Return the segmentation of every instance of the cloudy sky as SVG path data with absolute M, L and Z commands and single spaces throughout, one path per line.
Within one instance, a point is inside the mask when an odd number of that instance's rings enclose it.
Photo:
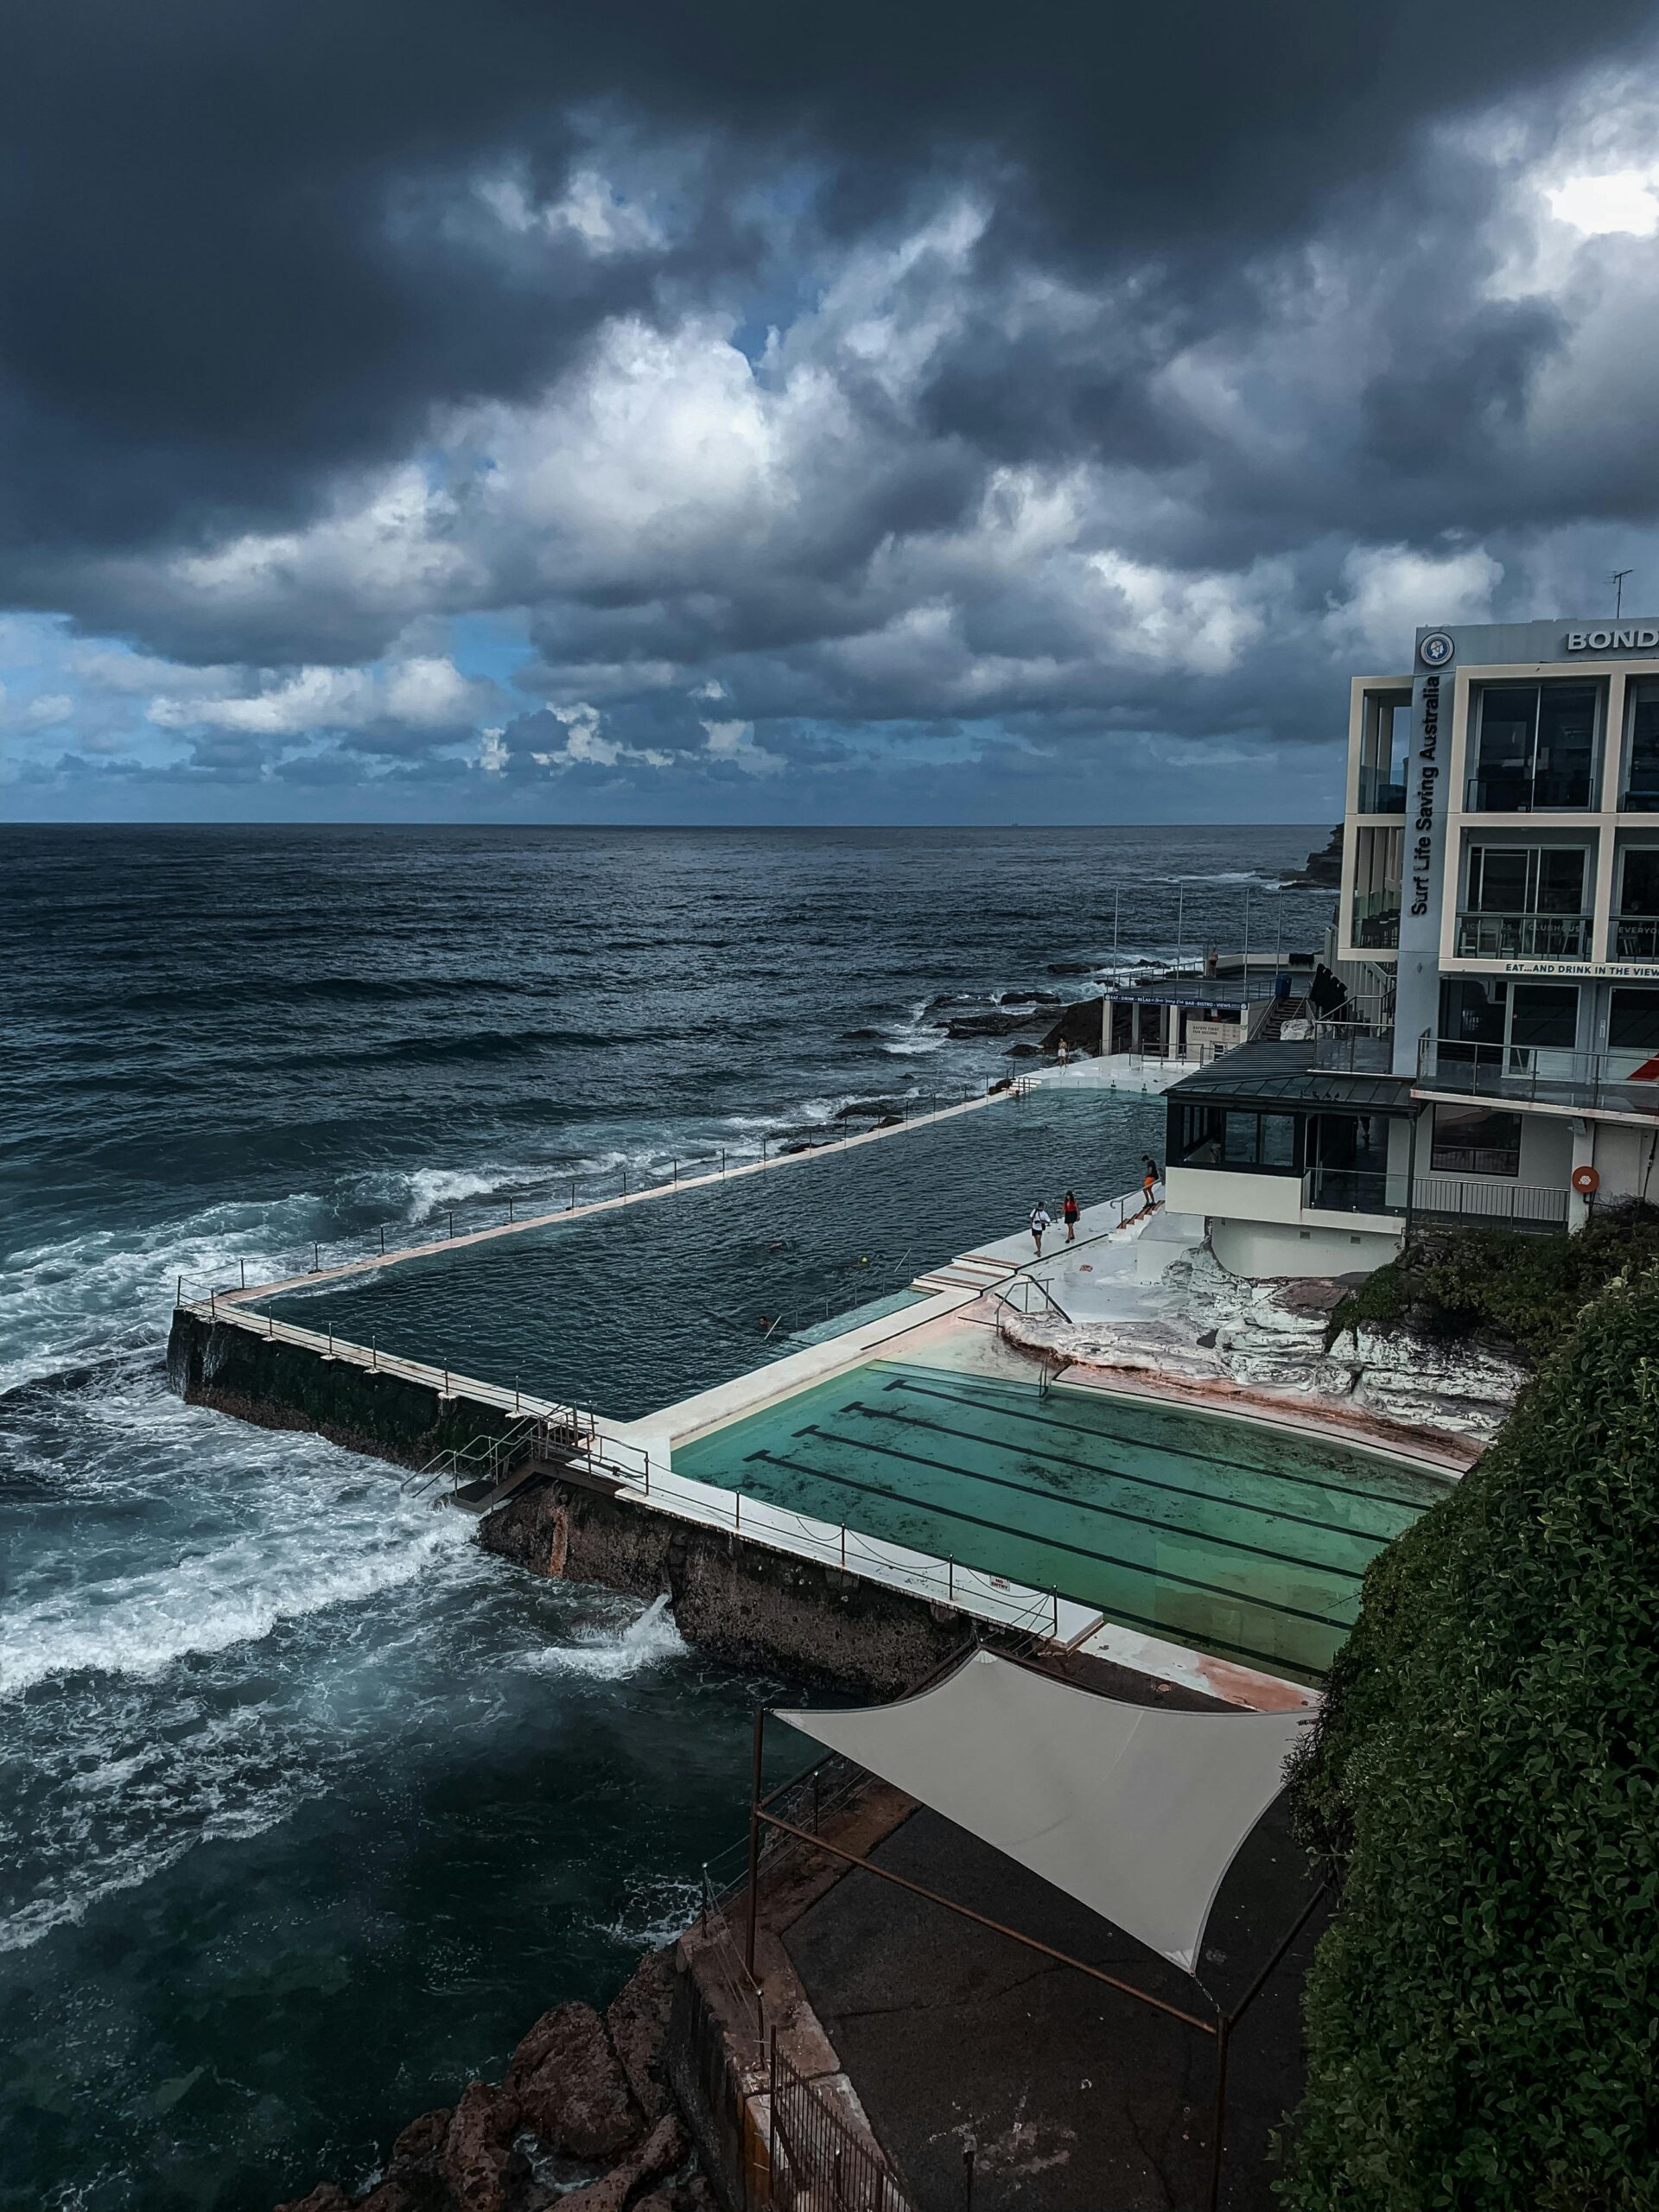
M 1336 805 L 1347 675 L 1404 666 L 1418 622 L 1610 612 L 1610 570 L 1634 567 L 1626 609 L 1659 610 L 1659 51 L 1652 10 L 1628 0 L 1262 4 L 782 7 L 751 0 L 60 0 L 11 16 L 0 86 L 0 811 L 14 818 L 693 822 L 1322 820 Z

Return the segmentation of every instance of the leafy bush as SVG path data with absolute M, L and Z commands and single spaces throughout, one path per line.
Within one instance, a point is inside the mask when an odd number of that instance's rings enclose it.
M 1386 1331 L 1407 1325 L 1429 1337 L 1497 1336 L 1533 1364 L 1550 1349 L 1573 1313 L 1627 1266 L 1659 1258 L 1659 1209 L 1628 1206 L 1600 1210 L 1579 1235 L 1544 1235 L 1475 1228 L 1413 1228 L 1399 1258 L 1380 1268 L 1332 1311 L 1326 1346 L 1360 1325 Z
M 1358 1624 L 1332 1670 L 1319 1726 L 1292 1780 L 1298 1828 L 1338 1884 L 1341 1909 L 1320 1944 L 1304 1994 L 1309 2073 L 1281 2196 L 1300 2212 L 1631 2212 L 1659 2206 L 1659 1267 L 1616 1284 L 1582 1314 L 1475 1470 L 1369 1569 Z

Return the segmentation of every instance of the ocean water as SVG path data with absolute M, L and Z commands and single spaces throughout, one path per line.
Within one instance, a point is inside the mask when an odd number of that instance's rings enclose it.
M 1316 944 L 1330 899 L 1276 888 L 1319 837 L 1312 830 L 699 833 L 307 829 L 0 831 L 7 993 L 0 1104 L 0 2207 L 82 2212 L 266 2207 L 325 2173 L 359 2180 L 403 2122 L 493 2067 L 544 2005 L 618 1986 L 639 1950 L 688 1913 L 702 1864 L 742 1844 L 751 1706 L 773 1689 L 688 1653 L 661 1611 L 533 1580 L 477 1552 L 466 1523 L 401 1499 L 392 1472 L 306 1437 L 259 1433 L 172 1399 L 160 1366 L 174 1285 L 284 1271 L 310 1248 L 412 1229 L 563 1178 L 659 1173 L 671 1159 L 828 1123 L 843 1104 L 982 1082 L 1010 1069 L 1006 1039 L 951 1039 L 944 1023 L 1201 943 L 1236 944 L 1248 893 L 1255 944 Z

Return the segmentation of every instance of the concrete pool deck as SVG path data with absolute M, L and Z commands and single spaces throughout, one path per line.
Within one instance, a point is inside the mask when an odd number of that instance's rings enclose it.
M 877 1584 L 986 1627 L 1039 1635 L 1161 1679 L 1246 1704 L 1278 1708 L 1313 1697 L 1305 1682 L 1247 1662 L 1241 1649 L 1211 1654 L 1140 1622 L 1113 1621 L 1097 1605 L 997 1572 L 984 1556 L 966 1563 L 756 1495 L 741 1481 L 700 1481 L 675 1465 L 689 1446 L 841 1377 L 874 1365 L 927 1368 L 1031 1390 L 1040 1357 L 1009 1339 L 1011 1313 L 1056 1298 L 1142 1313 L 1157 1311 L 1165 1269 L 1202 1240 L 1202 1222 L 1145 1208 L 1138 1190 L 1085 1208 L 1074 1243 L 1055 1228 L 1039 1260 L 1026 1230 L 988 1239 L 915 1275 L 909 1285 L 791 1338 L 792 1350 L 632 1420 L 592 1415 L 593 1453 L 619 1503 Z M 180 1318 L 219 1340 L 251 1338 L 314 1361 L 316 1370 L 412 1386 L 434 1408 L 404 1424 L 449 1450 L 535 1417 L 568 1423 L 577 1411 L 569 1404 L 350 1340 L 261 1310 L 283 1289 L 308 1289 L 546 1227 L 821 1159 L 823 1152 L 785 1155 L 484 1230 L 258 1286 L 219 1291 L 181 1306 Z M 1362 1434 L 1332 1409 L 1240 1392 L 1198 1407 L 1304 1443 L 1317 1440 L 1444 1477 L 1460 1471 L 1455 1462 L 1371 1422 Z M 360 1449 L 382 1450 L 377 1420 L 329 1423 L 329 1384 L 289 1392 L 289 1409 L 258 1410 L 264 1385 L 212 1387 L 221 1356 L 207 1348 L 187 1372 L 186 1395 L 280 1425 L 312 1426 Z M 1131 1403 L 1195 1407 L 1181 1378 L 1065 1366 L 1066 1387 Z M 1044 1077 L 1040 1087 L 1100 1090 L 1113 1082 L 1112 1065 L 1096 1062 Z M 1013 1090 L 945 1108 L 906 1125 L 912 1132 L 1015 1100 Z M 847 1135 L 832 1148 L 838 1154 L 906 1133 L 903 1127 Z M 1148 1090 L 1179 1071 L 1162 1062 L 1133 1072 Z M 407 1465 L 423 1464 L 409 1447 L 385 1451 Z

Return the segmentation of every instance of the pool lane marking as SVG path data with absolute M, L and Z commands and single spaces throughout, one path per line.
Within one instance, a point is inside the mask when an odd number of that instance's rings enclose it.
M 1000 1534 L 1020 1539 L 1044 1549 L 1060 1549 L 1097 1564 L 1103 1564 L 1221 1598 L 1236 1605 L 1249 1606 L 1348 1633 L 1352 1623 L 1213 1584 L 1160 1567 L 1151 1567 L 1054 1537 L 1043 1536 L 950 1506 L 921 1502 L 899 1492 L 848 1476 L 803 1465 L 762 1449 L 747 1456 L 746 1464 L 757 1461 L 815 1479 L 845 1487 L 931 1514 L 960 1521 Z
M 959 1468 L 947 1463 L 869 1440 L 844 1437 L 833 1431 L 810 1425 L 793 1432 L 797 1437 L 812 1437 L 858 1452 L 870 1452 L 953 1475 L 962 1480 L 994 1485 L 1068 1510 L 1084 1511 L 1143 1526 L 1202 1545 L 1216 1545 L 1313 1573 L 1359 1581 L 1365 1571 L 1318 1562 L 1248 1541 L 1186 1528 L 1152 1516 L 1093 1501 L 1065 1498 L 1042 1485 L 1020 1482 L 1014 1478 Z
M 1316 1477 L 1301 1475 L 1151 1440 L 1130 1440 L 1142 1448 L 1179 1456 L 1241 1472 L 1326 1491 L 1390 1506 L 1419 1516 L 1427 1506 L 1413 1507 L 1410 1501 Z M 897 1376 L 883 1386 L 888 1391 L 901 1390 L 981 1411 L 1000 1412 L 1006 1409 L 985 1406 L 984 1402 L 931 1386 L 917 1384 Z M 1109 1432 L 1084 1424 L 1064 1421 L 1047 1415 L 1025 1412 L 1017 1401 L 1006 1408 L 1007 1416 L 1101 1440 L 1110 1440 Z
M 1046 1459 L 1091 1474 L 1108 1476 L 1126 1483 L 1244 1511 L 1255 1517 L 1279 1519 L 1379 1548 L 1393 1541 L 1393 1535 L 1377 1534 L 1313 1518 L 1282 1508 L 1244 1503 L 1220 1494 L 1166 1481 L 1111 1465 L 1096 1465 L 1081 1458 L 1027 1444 L 1006 1444 L 1000 1439 L 980 1435 L 916 1416 L 869 1405 L 855 1399 L 840 1408 L 842 1414 L 852 1413 L 1007 1452 L 1020 1453 L 1033 1459 Z M 1053 1497 L 1058 1503 L 1084 1504 L 1089 1501 L 1073 1500 L 1058 1492 L 1039 1491 L 1034 1494 Z

